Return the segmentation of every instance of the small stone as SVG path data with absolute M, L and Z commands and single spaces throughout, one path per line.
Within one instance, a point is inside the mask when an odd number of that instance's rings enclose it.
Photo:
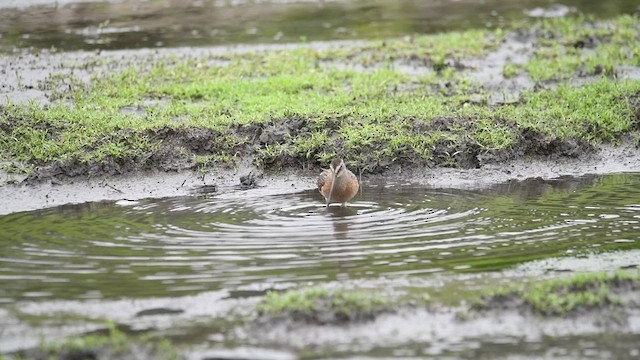
M 247 174 L 249 175 L 244 175 L 240 177 L 240 183 L 242 187 L 246 189 L 250 188 L 254 188 L 258 186 L 257 181 L 257 177 L 252 173 Z

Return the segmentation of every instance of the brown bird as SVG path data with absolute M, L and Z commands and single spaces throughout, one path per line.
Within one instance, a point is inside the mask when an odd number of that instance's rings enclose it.
M 342 206 L 345 206 L 347 201 L 351 200 L 355 196 L 359 189 L 359 183 L 357 178 L 351 171 L 347 169 L 343 160 L 339 158 L 334 158 L 330 165 L 330 168 L 323 171 L 320 175 L 317 182 L 318 188 L 320 192 L 325 198 L 327 207 L 332 203 L 342 203 Z

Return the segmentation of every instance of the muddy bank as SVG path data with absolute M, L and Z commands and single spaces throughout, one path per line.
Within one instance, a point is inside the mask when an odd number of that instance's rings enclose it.
M 349 343 L 358 343 L 363 354 L 382 355 L 400 351 L 430 358 L 438 358 L 442 356 L 454 356 L 458 358 L 473 358 L 473 353 L 482 354 L 483 359 L 504 359 L 514 355 L 517 359 L 524 353 L 531 354 L 535 344 L 540 347 L 535 353 L 543 358 L 557 351 L 566 353 L 570 358 L 609 359 L 631 359 L 639 353 L 635 340 L 639 333 L 640 312 L 636 309 L 628 312 L 597 311 L 579 316 L 564 318 L 543 319 L 535 315 L 522 314 L 515 311 L 501 311 L 467 320 L 460 320 L 458 310 L 439 309 L 434 311 L 416 310 L 404 310 L 394 315 L 383 315 L 372 323 L 355 324 L 344 327 L 328 326 L 290 326 L 282 325 L 270 327 L 269 331 L 259 331 L 255 333 L 263 342 L 276 348 L 284 345 L 296 348 L 305 347 L 317 348 L 319 354 L 340 357 L 341 349 Z M 574 344 L 585 341 L 591 341 L 588 350 Z M 602 338 L 602 334 L 608 334 L 617 340 Z M 473 343 L 476 350 L 468 350 L 469 342 Z M 380 346 L 380 338 L 385 338 L 385 345 Z M 628 294 L 638 296 L 637 292 Z M 620 318 L 627 319 L 621 323 Z
M 307 293 L 293 292 L 268 298 L 263 302 L 272 307 L 286 303 L 278 316 L 264 319 L 264 314 L 249 332 L 255 344 L 290 347 L 294 349 L 313 348 L 324 356 L 340 356 L 342 345 L 357 343 L 363 353 L 380 355 L 391 349 L 416 355 L 473 357 L 474 353 L 482 358 L 508 358 L 511 353 L 522 354 L 526 343 L 545 343 L 544 338 L 555 339 L 557 343 L 556 351 L 564 351 L 576 357 L 629 359 L 638 354 L 639 348 L 632 340 L 640 331 L 640 304 L 637 300 L 640 290 L 636 272 L 618 272 L 614 274 L 588 273 L 566 276 L 549 273 L 543 275 L 547 280 L 511 277 L 516 273 L 508 271 L 493 279 L 494 285 L 487 287 L 492 295 L 478 296 L 487 290 L 481 276 L 471 276 L 466 280 L 457 279 L 473 289 L 458 295 L 459 306 L 444 305 L 428 296 L 411 301 L 395 300 L 393 306 L 387 305 L 387 311 L 378 310 L 370 301 L 365 304 L 354 300 L 351 306 L 342 306 L 333 317 L 322 316 L 331 309 L 326 304 L 331 298 L 331 290 L 311 289 Z M 606 333 L 616 339 L 597 340 L 589 346 L 590 350 L 576 348 L 574 344 Z M 537 356 L 548 356 L 554 351 L 551 346 L 543 346 Z M 334 318 L 341 313 L 353 315 L 348 324 Z M 288 298 L 292 295 L 306 296 L 312 305 Z M 368 291 L 374 296 L 389 293 L 390 287 L 382 291 Z M 346 296 L 339 291 L 353 292 L 342 287 L 337 292 L 339 300 Z M 449 283 L 430 293 L 446 292 Z M 370 317 L 361 318 L 363 307 L 369 310 Z M 496 290 L 496 282 L 502 284 L 504 290 Z M 412 288 L 412 294 L 421 294 L 419 288 Z M 364 295 L 357 295 L 354 299 L 364 299 Z M 565 339 L 569 343 L 562 345 L 560 339 Z M 493 349 L 491 344 L 501 345 Z M 598 260 L 597 254 L 590 259 Z
M 4 200 L 0 206 L 0 213 L 8 213 L 83 202 L 108 200 L 136 200 L 146 198 L 158 198 L 174 196 L 200 196 L 210 194 L 241 194 L 246 191 L 268 194 L 288 193 L 312 188 L 315 178 L 291 171 L 283 174 L 269 175 L 262 174 L 254 168 L 246 167 L 242 169 L 233 169 L 223 168 L 215 172 L 200 173 L 192 171 L 172 172 L 143 172 L 117 176 L 109 176 L 102 178 L 78 178 L 62 182 L 50 181 L 33 184 L 20 183 L 16 184 L 5 182 L 0 188 L 0 195 Z M 252 186 L 243 185 L 241 179 L 252 174 L 257 174 Z M 9 182 L 13 181 L 14 177 L 9 175 Z
M 555 358 L 554 354 L 563 353 L 569 358 L 598 359 L 634 359 L 639 352 L 635 340 L 639 334 L 638 325 L 640 314 L 637 310 L 629 313 L 622 312 L 596 311 L 588 315 L 568 318 L 542 319 L 533 315 L 525 315 L 511 311 L 505 311 L 465 321 L 458 320 L 457 312 L 444 310 L 432 312 L 415 310 L 396 315 L 386 315 L 371 323 L 354 325 L 346 327 L 275 327 L 263 335 L 263 341 L 275 347 L 282 346 L 282 339 L 289 338 L 288 346 L 296 347 L 301 346 L 314 347 L 327 358 L 342 357 L 340 349 L 346 347 L 347 339 L 359 344 L 361 352 L 379 356 L 392 356 L 398 352 L 426 358 L 439 358 L 443 357 L 492 359 L 527 358 L 524 354 L 538 358 Z M 381 337 L 385 339 L 388 346 L 379 346 Z M 620 323 L 619 318 L 628 316 L 628 322 Z M 589 343 L 587 348 L 577 345 L 582 343 Z M 475 350 L 469 350 L 471 341 Z
M 22 182 L 19 176 L 4 173 L 0 187 L 0 197 L 4 200 L 0 206 L 0 214 L 39 209 L 67 204 L 100 201 L 136 200 L 146 198 L 158 198 L 174 196 L 199 196 L 209 194 L 225 194 L 241 196 L 245 192 L 268 195 L 290 193 L 314 188 L 319 169 L 287 169 L 275 173 L 262 170 L 249 164 L 235 168 L 222 167 L 212 171 L 200 172 L 187 170 L 178 172 L 142 172 L 126 175 L 42 181 L 35 183 Z M 557 157 L 534 157 L 486 165 L 479 169 L 463 169 L 391 166 L 384 172 L 377 174 L 365 174 L 361 176 L 362 191 L 367 191 L 367 186 L 402 184 L 426 185 L 435 188 L 481 188 L 500 183 L 538 177 L 548 179 L 564 176 L 579 176 L 587 174 L 601 174 L 640 171 L 640 152 L 635 145 L 627 143 L 619 146 L 602 146 L 596 151 L 573 158 Z M 253 180 L 249 186 L 243 185 L 243 179 L 251 175 Z

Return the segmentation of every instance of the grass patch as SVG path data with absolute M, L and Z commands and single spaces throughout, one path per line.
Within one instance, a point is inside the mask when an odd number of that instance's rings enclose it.
M 521 67 L 521 66 L 514 64 L 510 62 L 508 62 L 504 65 L 502 75 L 506 78 L 511 78 L 515 77 L 520 73 Z
M 515 306 L 528 308 L 536 313 L 549 316 L 561 316 L 582 309 L 589 309 L 620 304 L 620 299 L 615 295 L 614 290 L 630 286 L 640 287 L 640 273 L 623 271 L 619 271 L 612 274 L 606 273 L 581 273 L 569 278 L 563 278 L 541 281 L 537 281 L 524 285 L 508 286 L 498 289 L 483 297 L 478 304 L 479 308 L 490 308 Z
M 449 67 L 448 61 L 475 56 L 481 56 L 498 47 L 503 38 L 502 30 L 493 32 L 485 29 L 473 29 L 461 32 L 456 31 L 426 36 L 411 36 L 400 39 L 390 39 L 382 41 L 373 41 L 362 45 L 346 46 L 324 50 L 317 52 L 317 57 L 324 61 L 345 61 L 358 64 L 367 67 L 379 66 L 391 63 L 395 61 L 409 61 L 419 64 L 423 64 L 436 71 L 441 71 Z
M 155 341 L 147 339 L 134 339 L 119 331 L 112 322 L 108 322 L 108 332 L 104 334 L 94 334 L 71 338 L 65 341 L 53 343 L 42 342 L 38 348 L 16 353 L 14 359 L 77 359 L 101 359 L 124 358 L 150 358 L 166 360 L 176 360 L 182 358 L 171 344 L 167 340 Z
M 313 323 L 340 323 L 350 321 L 372 320 L 377 314 L 391 310 L 391 304 L 390 300 L 378 294 L 365 290 L 351 291 L 336 290 L 332 291 L 319 288 L 310 288 L 308 289 L 287 291 L 282 293 L 276 292 L 269 292 L 263 301 L 257 305 L 257 310 L 260 315 L 272 318 L 286 318 Z
M 539 24 L 537 28 L 539 34 L 538 43 L 533 58 L 525 64 L 524 68 L 534 81 L 541 82 L 555 80 L 565 80 L 577 75 L 612 75 L 615 66 L 623 65 L 640 66 L 640 29 L 637 16 L 623 15 L 613 20 L 604 22 L 596 22 L 592 18 L 581 16 L 575 18 L 567 17 L 545 20 Z

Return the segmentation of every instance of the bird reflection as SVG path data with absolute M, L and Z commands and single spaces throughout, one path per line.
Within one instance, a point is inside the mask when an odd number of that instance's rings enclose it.
M 350 207 L 344 207 L 332 206 L 327 208 L 327 211 L 331 218 L 333 225 L 335 238 L 339 240 L 343 240 L 347 239 L 349 228 L 350 221 L 346 218 L 357 214 L 357 209 Z

